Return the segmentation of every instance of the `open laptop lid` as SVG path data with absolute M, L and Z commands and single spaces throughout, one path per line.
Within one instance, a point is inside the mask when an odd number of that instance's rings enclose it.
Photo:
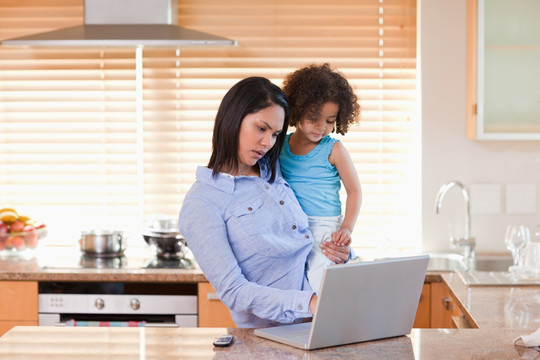
M 353 263 L 327 267 L 324 273 L 319 297 L 306 349 L 313 349 L 391 337 L 409 334 L 412 328 L 424 281 L 429 259 L 428 254 L 408 257 L 393 258 L 371 262 Z

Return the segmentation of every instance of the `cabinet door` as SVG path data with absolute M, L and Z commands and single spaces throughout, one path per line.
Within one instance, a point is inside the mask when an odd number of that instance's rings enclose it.
M 0 281 L 0 335 L 6 332 L 13 327 L 19 325 L 38 325 L 38 287 L 37 282 L 25 281 Z
M 233 321 L 228 308 L 222 303 L 210 283 L 198 283 L 198 302 L 199 310 L 198 308 L 199 327 L 220 327 L 235 328 L 236 326 Z
M 509 2 L 505 0 L 467 0 L 467 100 L 466 104 L 467 136 L 472 139 L 515 140 L 529 140 L 540 139 L 540 73 L 537 68 L 540 61 L 540 24 L 537 20 L 537 15 L 540 11 L 540 3 L 536 0 L 521 0 L 517 2 Z
M 413 327 L 416 328 L 430 328 L 431 320 L 431 284 L 425 283 L 423 286 L 421 295 L 414 322 Z
M 453 317 L 460 316 L 460 309 L 458 305 L 451 296 L 448 287 L 442 282 L 433 282 L 431 285 L 431 297 L 432 301 L 431 306 L 431 328 L 454 328 Z

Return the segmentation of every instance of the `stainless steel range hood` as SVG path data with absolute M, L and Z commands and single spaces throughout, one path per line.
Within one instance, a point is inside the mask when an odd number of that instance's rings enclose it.
M 229 46 L 237 44 L 236 40 L 232 40 L 222 37 L 177 26 L 177 0 L 84 0 L 84 24 L 52 31 L 15 38 L 3 40 L 1 45 L 22 46 L 141 46 Z

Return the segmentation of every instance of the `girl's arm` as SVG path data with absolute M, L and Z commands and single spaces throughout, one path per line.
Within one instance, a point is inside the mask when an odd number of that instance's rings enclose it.
M 340 229 L 332 235 L 332 241 L 337 244 L 344 246 L 350 245 L 351 239 L 351 234 L 354 228 L 360 210 L 362 199 L 361 185 L 355 168 L 351 158 L 344 145 L 340 142 L 336 141 L 332 149 L 329 159 L 330 163 L 336 167 L 347 193 L 344 219 Z

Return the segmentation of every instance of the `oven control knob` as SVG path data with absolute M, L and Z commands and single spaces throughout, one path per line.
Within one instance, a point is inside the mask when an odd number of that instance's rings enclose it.
M 105 307 L 105 303 L 103 299 L 99 298 L 97 298 L 94 303 L 94 306 L 98 309 L 100 310 L 104 308 Z
M 134 298 L 132 299 L 131 299 L 130 303 L 130 307 L 134 310 L 138 310 L 140 307 L 140 301 L 138 299 Z

